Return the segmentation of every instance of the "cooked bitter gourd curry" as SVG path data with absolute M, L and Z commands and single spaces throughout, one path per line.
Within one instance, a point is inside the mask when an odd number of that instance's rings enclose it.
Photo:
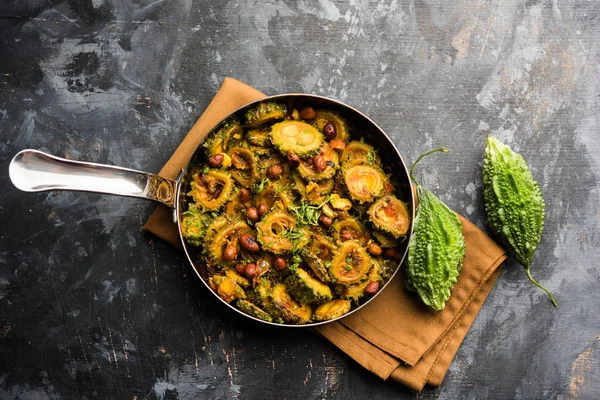
M 275 102 L 263 102 L 238 117 L 231 117 L 219 126 L 203 144 L 207 161 L 196 166 L 188 178 L 188 210 L 182 214 L 181 231 L 189 245 L 197 248 L 201 259 L 200 268 L 206 275 L 209 285 L 222 299 L 255 318 L 281 324 L 302 324 L 333 319 L 344 315 L 374 295 L 392 275 L 398 264 L 398 246 L 406 237 L 411 225 L 407 204 L 400 199 L 375 149 L 363 140 L 352 140 L 347 122 L 336 111 L 308 108 L 289 110 L 285 105 Z

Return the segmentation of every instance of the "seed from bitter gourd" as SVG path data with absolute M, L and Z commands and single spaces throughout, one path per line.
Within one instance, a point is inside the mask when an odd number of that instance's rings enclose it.
M 485 156 L 483 165 L 484 203 L 488 223 L 494 233 L 525 269 L 526 275 L 533 284 L 546 292 L 556 308 L 557 304 L 551 293 L 532 278 L 530 271 L 533 256 L 541 237 L 544 225 L 545 211 L 545 203 L 540 189 L 523 157 L 513 151 L 509 147 L 490 135 L 486 140 Z
M 406 277 L 405 281 L 407 289 L 416 292 L 424 303 L 437 311 L 444 310 L 446 301 L 451 297 L 451 290 L 457 281 L 465 254 L 465 241 L 462 231 L 462 225 L 456 214 L 451 210 L 431 192 L 419 184 L 413 174 L 413 169 L 422 158 L 432 153 L 440 151 L 449 152 L 443 147 L 428 152 L 419 157 L 411 167 L 410 176 L 417 186 L 418 204 L 414 221 L 413 232 L 408 247 L 408 253 L 405 273 Z

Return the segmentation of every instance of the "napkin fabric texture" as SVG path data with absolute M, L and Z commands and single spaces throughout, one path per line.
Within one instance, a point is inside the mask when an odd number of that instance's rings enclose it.
M 415 293 L 408 292 L 404 286 L 403 271 L 399 271 L 383 292 L 360 310 L 338 321 L 319 326 L 315 330 L 364 367 L 385 380 L 392 379 L 419 391 L 427 384 L 436 387 L 440 385 L 458 349 L 500 272 L 499 267 L 507 254 L 483 232 L 460 215 L 466 243 L 466 254 L 458 281 L 444 310 L 440 312 L 433 311 L 422 303 Z M 202 140 L 217 123 L 234 111 L 248 103 L 266 97 L 262 93 L 232 78 L 226 78 L 212 101 L 158 175 L 174 180 L 185 166 Z M 174 224 L 172 210 L 159 204 L 143 229 L 178 247 L 182 247 L 176 223 Z

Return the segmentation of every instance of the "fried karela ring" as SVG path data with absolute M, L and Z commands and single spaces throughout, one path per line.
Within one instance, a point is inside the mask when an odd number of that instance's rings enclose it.
M 248 314 L 259 319 L 269 322 L 272 322 L 272 318 L 270 314 L 266 312 L 248 300 L 239 299 L 236 304 L 239 309 Z
M 302 324 L 310 322 L 312 315 L 312 310 L 309 304 L 301 305 L 292 299 L 287 290 L 287 286 L 283 283 L 279 283 L 274 286 L 270 292 L 269 296 L 271 307 L 279 313 L 284 321 L 294 324 Z
M 242 140 L 243 136 L 243 130 L 239 121 L 235 118 L 229 118 L 223 122 L 217 132 L 208 139 L 203 146 L 206 148 L 206 153 L 209 158 L 217 154 L 226 152 Z
M 341 155 L 340 160 L 342 166 L 346 168 L 353 165 L 379 165 L 380 163 L 379 158 L 375 150 L 372 146 L 361 141 L 353 141 L 348 143 Z
M 328 266 L 333 258 L 334 252 L 336 250 L 336 246 L 324 235 L 314 233 L 309 246 L 301 251 L 301 255 L 306 264 L 310 267 L 313 272 L 321 281 L 328 282 L 330 281 L 328 270 Z
M 224 262 L 223 257 L 223 252 L 227 246 L 232 245 L 239 249 L 239 245 L 238 240 L 241 235 L 252 232 L 252 230 L 247 223 L 241 220 L 237 220 L 229 223 L 223 227 L 212 236 L 211 236 L 210 240 L 205 239 L 204 244 L 205 251 L 212 260 L 219 263 Z
M 334 187 L 334 179 L 328 179 L 323 181 L 315 182 L 309 182 L 306 186 L 306 198 L 308 202 L 313 205 L 319 205 L 326 201 L 328 196 L 332 191 Z
M 284 119 L 287 113 L 287 109 L 285 105 L 274 102 L 262 102 L 255 107 L 247 111 L 245 115 L 245 122 L 248 127 L 257 127 L 264 124 Z
M 347 240 L 357 240 L 362 246 L 366 246 L 371 238 L 369 232 L 356 219 L 352 217 L 348 217 L 347 219 L 341 220 L 336 221 L 332 226 L 334 234 L 334 238 L 339 242 L 343 242 Z
M 232 164 L 231 169 L 231 176 L 243 187 L 251 187 L 258 178 L 258 172 L 256 160 L 252 152 L 246 149 L 239 147 L 234 147 L 227 152 L 231 159 Z
M 348 192 L 352 199 L 356 200 L 361 204 L 375 200 L 382 192 L 386 178 L 381 170 L 378 168 L 366 165 L 354 165 L 343 171 L 344 182 Z
M 371 267 L 371 260 L 364 247 L 362 247 L 358 241 L 350 240 L 342 243 L 336 252 L 329 270 L 329 274 L 335 282 L 344 285 L 349 285 L 361 281 L 367 277 L 367 273 Z
M 354 302 L 358 302 L 360 298 L 364 296 L 366 287 L 372 282 L 378 282 L 382 281 L 381 272 L 382 267 L 379 261 L 378 261 L 371 257 L 371 268 L 368 273 L 368 279 L 354 284 L 348 285 L 342 288 L 341 293 L 342 297 L 353 300 Z
M 267 129 L 255 128 L 257 129 L 249 129 L 246 133 L 245 137 L 248 142 L 254 145 L 262 147 L 269 147 L 270 143 Z
M 275 254 L 282 254 L 290 252 L 297 248 L 301 248 L 310 240 L 309 232 L 302 228 L 296 227 L 297 221 L 295 217 L 284 211 L 280 210 L 274 210 L 263 216 L 261 221 L 256 224 L 257 236 L 257 240 L 261 243 L 262 248 Z
M 191 207 L 190 209 L 182 214 L 181 225 L 181 231 L 182 235 L 187 241 L 189 243 L 194 246 L 200 246 L 205 235 L 211 219 L 209 215 Z
M 351 302 L 348 300 L 338 299 L 334 299 L 322 304 L 315 310 L 314 315 L 314 319 L 318 321 L 322 321 L 334 319 L 339 317 L 349 312 L 351 308 Z
M 228 277 L 220 275 L 215 275 L 209 278 L 209 284 L 217 293 L 222 299 L 229 303 L 236 299 L 245 299 L 246 295 L 242 287 L 238 285 L 235 281 Z
M 328 143 L 324 143 L 321 148 L 319 154 L 324 157 L 327 164 L 325 170 L 318 172 L 315 167 L 312 159 L 302 160 L 298 166 L 297 171 L 303 178 L 309 181 L 320 181 L 332 178 L 335 174 L 339 166 L 339 158 L 337 152 L 330 147 Z
M 252 203 L 250 201 L 242 202 L 241 197 L 241 191 L 237 191 L 231 198 L 231 200 L 226 203 L 223 212 L 223 214 L 228 216 L 232 218 L 240 216 L 245 215 L 247 208 L 252 206 Z
M 289 289 L 289 291 L 296 300 L 302 304 L 320 304 L 332 299 L 332 293 L 330 287 L 317 279 L 310 276 L 306 271 L 301 268 L 297 268 L 291 271 L 290 275 L 286 278 L 285 282 Z
M 294 197 L 291 192 L 286 186 L 278 182 L 267 184 L 261 188 L 261 190 L 255 195 L 255 204 L 257 205 L 263 203 L 270 209 L 274 205 L 277 200 L 280 200 L 284 208 L 286 209 L 294 204 Z
M 369 209 L 368 212 L 371 222 L 378 228 L 387 232 L 396 238 L 399 238 L 406 235 L 410 226 L 410 218 L 408 214 L 408 210 L 404 202 L 403 202 L 392 195 L 388 195 L 379 199 L 372 204 Z
M 187 194 L 194 199 L 196 206 L 205 211 L 214 211 L 220 209 L 230 197 L 235 187 L 234 183 L 230 174 L 220 170 L 210 170 L 204 174 L 201 170 L 194 174 L 191 184 L 191 191 Z
M 323 136 L 321 132 L 305 122 L 294 120 L 286 120 L 272 125 L 270 135 L 272 144 L 283 154 L 287 156 L 290 153 L 294 153 L 303 158 L 312 156 L 319 150 L 323 142 Z
M 322 131 L 327 123 L 332 123 L 335 127 L 336 131 L 336 135 L 333 139 L 345 141 L 349 138 L 349 131 L 347 122 L 342 118 L 339 114 L 329 110 L 317 110 L 317 115 L 314 121 L 314 125 L 320 130 Z

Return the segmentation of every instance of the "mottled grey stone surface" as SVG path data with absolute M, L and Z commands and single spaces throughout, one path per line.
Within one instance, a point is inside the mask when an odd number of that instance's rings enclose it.
M 8 180 L 8 165 L 13 155 L 23 148 L 39 148 L 60 156 L 157 172 L 209 102 L 225 76 L 235 77 L 266 93 L 301 92 L 320 94 L 344 101 L 369 115 L 390 134 L 408 163 L 427 150 L 444 144 L 452 151 L 423 161 L 418 177 L 451 207 L 486 230 L 481 193 L 481 166 L 485 135 L 493 134 L 524 155 L 541 186 L 547 205 L 546 228 L 532 267 L 533 276 L 552 291 L 561 306 L 555 310 L 542 292 L 529 284 L 521 267 L 510 259 L 458 353 L 441 388 L 425 388 L 419 398 L 600 398 L 600 187 L 600 3 L 594 0 L 526 0 L 236 1 L 4 0 L 0 5 L 0 367 L 0 398 L 241 398 L 333 398 L 346 399 L 418 397 L 398 384 L 381 382 L 327 342 L 304 330 L 283 331 L 253 324 L 226 310 L 200 283 L 180 253 L 139 230 L 155 206 L 145 201 L 74 192 L 31 194 L 19 193 Z

